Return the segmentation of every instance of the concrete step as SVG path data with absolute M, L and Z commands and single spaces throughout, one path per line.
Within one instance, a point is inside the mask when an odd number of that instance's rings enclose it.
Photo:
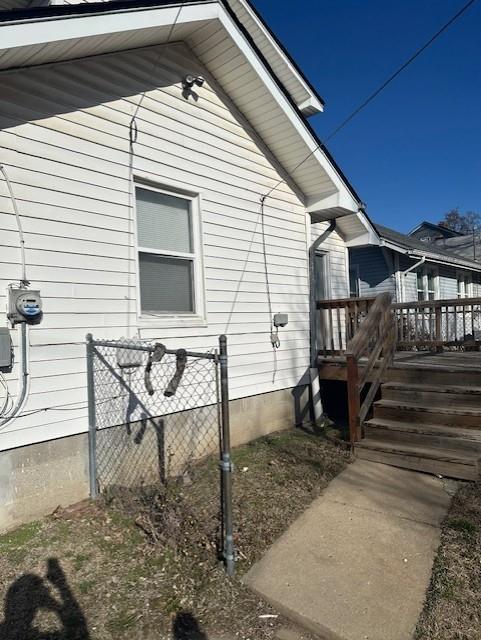
M 410 422 L 401 422 L 393 420 L 374 418 L 365 423 L 365 432 L 366 438 L 377 441 L 413 445 L 424 448 L 443 449 L 472 452 L 478 452 L 481 457 L 481 432 L 474 429 L 465 429 L 434 424 L 418 424 Z
M 477 409 L 469 406 L 442 406 L 435 404 L 420 404 L 413 402 L 407 402 L 381 399 L 373 404 L 373 417 L 377 419 L 386 419 L 401 422 L 421 424 L 434 424 L 465 428 L 468 429 L 481 429 L 481 409 Z
M 481 409 L 481 387 L 453 385 L 445 385 L 417 384 L 402 382 L 389 382 L 382 385 L 382 399 L 416 403 L 421 404 L 440 406 L 463 406 L 477 408 Z
M 358 458 L 389 465 L 444 476 L 467 480 L 477 480 L 479 476 L 479 452 L 465 452 L 442 448 L 423 447 L 405 444 L 382 441 L 366 438 L 355 445 L 355 453 Z

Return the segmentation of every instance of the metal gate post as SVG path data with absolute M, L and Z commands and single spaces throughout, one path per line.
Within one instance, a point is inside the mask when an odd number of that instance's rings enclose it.
M 89 333 L 86 337 L 87 382 L 88 408 L 88 420 L 89 424 L 88 437 L 89 467 L 89 478 L 90 496 L 93 500 L 98 497 L 97 487 L 96 440 L 96 431 L 97 427 L 96 422 L 95 391 L 94 368 L 94 349 L 93 336 Z
M 233 537 L 232 489 L 232 478 L 233 466 L 231 457 L 230 442 L 229 390 L 228 385 L 228 370 L 227 339 L 225 335 L 221 335 L 219 339 L 219 353 L 221 385 L 221 402 L 222 432 L 221 455 L 220 465 L 221 473 L 224 518 L 224 532 L 223 551 L 227 575 L 231 576 L 234 575 L 235 565 L 235 557 Z

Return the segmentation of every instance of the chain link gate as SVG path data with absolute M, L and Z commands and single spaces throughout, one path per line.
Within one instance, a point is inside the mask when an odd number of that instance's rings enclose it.
M 232 467 L 230 442 L 227 341 L 225 336 L 219 337 L 219 349 L 206 353 L 166 348 L 160 343 L 150 343 L 132 339 L 112 340 L 97 340 L 89 333 L 87 339 L 87 381 L 89 416 L 89 473 L 91 498 L 96 498 L 99 493 L 118 487 L 139 487 L 177 481 L 188 483 L 195 482 L 196 465 L 213 456 L 218 456 L 220 473 L 219 491 L 221 546 L 228 576 L 234 573 L 234 555 L 232 525 Z

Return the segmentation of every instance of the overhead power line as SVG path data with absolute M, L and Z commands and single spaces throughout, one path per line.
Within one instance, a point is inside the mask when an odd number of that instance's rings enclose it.
M 456 14 L 451 17 L 449 21 L 444 24 L 431 38 L 409 58 L 393 73 L 371 94 L 343 121 L 324 139 L 325 144 L 334 137 L 341 130 L 361 111 L 372 101 L 398 76 L 417 58 L 464 13 L 466 12 L 468 8 L 476 2 L 476 0 L 469 0 Z
M 475 0 L 470 0 L 456 13 L 432 36 L 417 50 L 373 92 L 353 111 L 318 145 L 291 171 L 291 175 L 307 162 L 314 153 L 324 147 L 326 143 L 333 139 L 340 131 L 370 103 L 434 42 L 459 18 L 477 1 Z M 282 179 L 262 198 L 266 199 L 283 181 Z

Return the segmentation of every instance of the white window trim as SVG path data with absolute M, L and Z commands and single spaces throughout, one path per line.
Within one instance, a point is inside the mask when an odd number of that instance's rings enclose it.
M 422 274 L 423 288 L 423 294 L 424 296 L 423 301 L 429 301 L 428 271 L 434 271 L 434 300 L 440 300 L 440 287 L 439 268 L 434 265 L 424 265 L 419 267 L 415 270 L 416 282 L 416 296 L 419 302 L 418 293 L 419 291 L 418 286 L 417 275 L 420 270 Z
M 141 176 L 135 174 L 132 185 L 133 197 L 133 218 L 136 276 L 136 293 L 138 322 L 140 326 L 162 328 L 205 327 L 207 324 L 205 294 L 205 277 L 202 236 L 201 203 L 201 195 L 188 190 L 183 186 L 171 184 L 167 185 L 147 180 Z M 157 250 L 143 247 L 138 244 L 137 209 L 136 187 L 190 200 L 191 214 L 193 253 L 185 253 L 166 250 Z M 139 253 L 145 253 L 192 259 L 193 265 L 193 284 L 194 312 L 182 314 L 164 313 L 147 313 L 141 309 L 140 278 Z
M 355 278 L 357 283 L 358 297 L 361 297 L 361 288 L 360 271 L 359 264 L 351 264 L 348 269 L 349 285 L 349 296 L 347 297 L 354 297 L 352 296 L 351 295 L 351 283 L 350 274 L 351 270 L 356 272 L 355 273 Z
M 318 256 L 322 256 L 325 258 L 326 292 L 326 300 L 330 300 L 333 299 L 333 295 L 331 279 L 330 251 L 323 249 L 316 249 L 315 253 L 316 257 Z
M 459 281 L 460 277 L 464 278 L 468 278 L 467 286 L 467 290 L 464 297 L 469 298 L 474 297 L 474 290 L 473 275 L 470 271 L 458 270 L 456 272 L 456 279 L 457 291 L 456 291 L 458 299 L 462 299 L 463 296 L 459 296 Z

